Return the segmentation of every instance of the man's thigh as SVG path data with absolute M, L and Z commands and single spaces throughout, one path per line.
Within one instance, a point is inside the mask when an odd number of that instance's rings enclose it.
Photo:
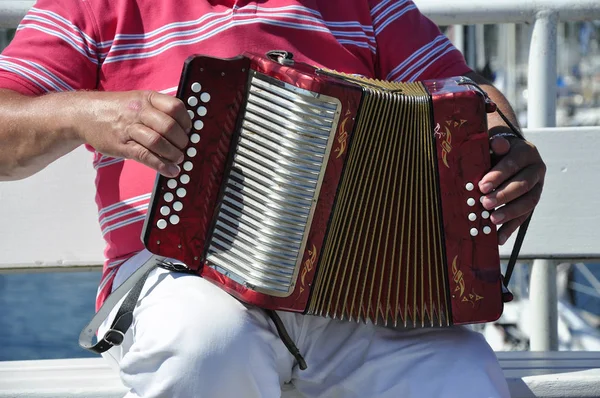
M 220 397 L 241 396 L 250 397 L 279 396 L 281 384 L 291 378 L 292 358 L 278 336 L 268 318 L 262 310 L 247 307 L 213 284 L 197 276 L 173 273 L 157 268 L 149 276 L 145 284 L 134 312 L 134 321 L 121 346 L 112 349 L 106 354 L 118 367 L 124 384 L 131 389 L 130 396 L 209 397 Z M 102 329 L 106 329 L 115 309 Z

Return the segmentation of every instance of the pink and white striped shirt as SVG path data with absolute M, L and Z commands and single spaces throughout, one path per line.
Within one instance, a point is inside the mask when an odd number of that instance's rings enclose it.
M 184 60 L 190 55 L 201 53 L 224 58 L 248 51 L 262 53 L 274 49 L 290 50 L 297 60 L 346 72 L 388 80 L 412 81 L 460 75 L 469 71 L 462 56 L 432 22 L 423 16 L 411 0 L 136 0 L 39 0 L 22 21 L 13 42 L 0 56 L 0 87 L 31 95 L 57 91 L 88 90 L 115 91 L 149 89 L 175 95 Z M 105 264 L 97 300 L 98 308 L 110 292 L 113 279 L 120 264 L 143 247 L 140 236 L 156 174 L 150 169 L 133 161 L 105 156 L 89 148 L 94 154 L 93 164 L 97 172 L 96 180 L 100 227 L 106 241 Z

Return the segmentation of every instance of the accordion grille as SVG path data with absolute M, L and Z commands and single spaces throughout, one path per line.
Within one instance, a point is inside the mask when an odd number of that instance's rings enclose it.
M 442 235 L 442 222 L 437 174 L 437 156 L 432 123 L 433 118 L 431 99 L 421 83 L 394 83 L 352 78 L 362 85 L 365 92 L 352 142 L 317 271 L 317 275 L 307 313 L 341 319 L 417 327 L 447 326 L 450 319 L 447 280 Z
M 254 74 L 250 80 L 249 93 L 231 166 L 225 178 L 223 195 L 212 234 L 210 238 L 206 258 L 207 265 L 245 286 L 275 296 L 287 296 L 292 292 L 299 262 L 305 245 L 305 232 L 309 227 L 319 191 L 325 162 L 331 146 L 330 137 L 336 130 L 340 106 L 338 100 L 285 85 L 277 84 L 261 74 Z

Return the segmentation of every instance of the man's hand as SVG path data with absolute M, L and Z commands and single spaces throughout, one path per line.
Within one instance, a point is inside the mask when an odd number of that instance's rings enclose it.
M 179 170 L 178 164 L 184 160 L 183 150 L 188 142 L 188 134 L 193 124 L 183 103 L 177 98 L 151 91 L 131 91 L 118 93 L 89 93 L 85 109 L 78 115 L 88 118 L 87 122 L 78 119 L 80 135 L 84 141 L 94 147 L 100 153 L 111 156 L 132 159 L 151 167 L 169 178 L 178 174 Z
M 499 161 L 482 179 L 479 184 L 480 191 L 486 195 L 482 202 L 483 206 L 489 210 L 502 206 L 491 214 L 491 221 L 497 225 L 503 224 L 498 233 L 499 245 L 503 245 L 510 236 L 527 218 L 539 201 L 542 191 L 546 171 L 546 167 L 534 145 L 519 138 L 511 138 L 497 137 L 491 139 L 491 148 L 495 155 L 502 157 Z
M 183 150 L 187 144 L 192 122 L 183 104 L 179 99 L 152 91 L 100 92 L 85 91 L 56 93 L 33 97 L 27 96 L 8 90 L 0 90 L 0 173 L 0 181 L 22 179 L 38 172 L 57 159 L 85 143 L 89 144 L 102 154 L 136 160 L 169 177 L 175 176 L 179 170 L 177 165 L 183 160 Z

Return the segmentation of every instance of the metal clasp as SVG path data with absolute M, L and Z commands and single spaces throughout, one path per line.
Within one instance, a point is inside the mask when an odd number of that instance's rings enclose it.
M 486 113 L 492 113 L 497 110 L 497 106 L 495 102 L 491 100 L 491 99 L 485 91 L 473 80 L 465 76 L 461 76 L 456 83 L 459 85 L 467 85 L 465 84 L 472 85 L 476 91 L 480 92 L 483 96 L 485 101 L 486 107 Z
M 125 335 L 121 331 L 113 329 L 109 329 L 105 334 L 103 338 L 104 341 L 112 345 L 113 346 L 117 346 L 121 345 L 124 340 Z
M 286 66 L 293 65 L 295 61 L 293 59 L 293 53 L 283 50 L 272 50 L 266 53 L 267 57 L 271 59 L 273 61 Z

